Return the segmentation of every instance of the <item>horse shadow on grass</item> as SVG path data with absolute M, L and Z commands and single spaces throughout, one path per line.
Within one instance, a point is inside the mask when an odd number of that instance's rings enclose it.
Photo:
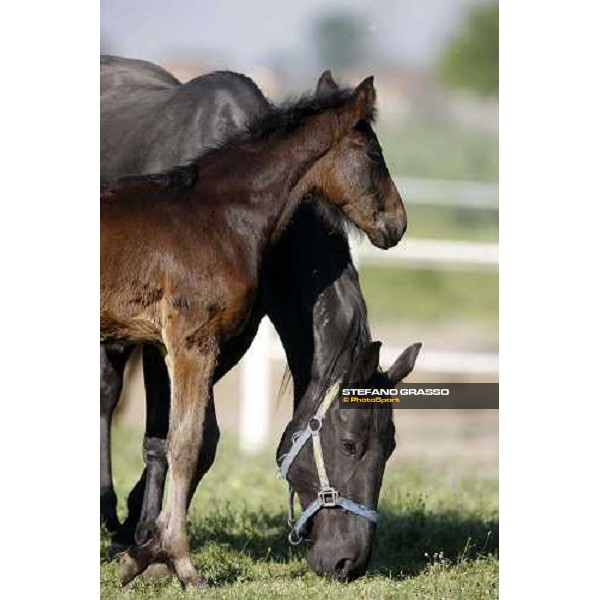
M 402 512 L 394 512 L 382 509 L 369 572 L 397 579 L 417 575 L 433 563 L 457 564 L 462 561 L 489 555 L 498 556 L 499 550 L 498 518 L 486 519 L 449 510 L 434 512 L 428 511 L 421 507 L 413 507 Z M 305 557 L 310 544 L 293 547 L 287 541 L 286 515 L 259 510 L 230 511 L 221 510 L 196 520 L 189 527 L 192 552 L 204 552 L 208 545 L 223 555 L 230 555 L 230 570 L 223 564 L 224 569 L 216 579 L 214 583 L 226 583 L 234 580 L 244 571 L 239 560 L 243 557 L 250 561 L 289 563 Z M 307 562 L 301 561 L 298 574 L 306 573 L 309 569 Z
M 487 519 L 450 510 L 433 513 L 415 509 L 401 513 L 385 511 L 380 511 L 380 523 L 374 546 L 369 572 L 397 578 L 417 575 L 433 563 L 442 562 L 449 564 L 456 564 L 464 560 L 470 560 L 489 555 L 499 556 L 499 524 L 497 518 Z

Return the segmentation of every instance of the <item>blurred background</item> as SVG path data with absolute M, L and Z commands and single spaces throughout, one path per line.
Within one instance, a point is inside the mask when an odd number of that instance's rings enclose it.
M 399 248 L 383 253 L 365 245 L 353 245 L 374 337 L 384 342 L 383 366 L 389 365 L 405 346 L 420 340 L 424 347 L 410 382 L 498 382 L 498 3 L 481 0 L 307 0 L 301 2 L 213 0 L 173 0 L 169 2 L 101 0 L 101 52 L 149 60 L 166 68 L 183 82 L 209 71 L 224 69 L 240 71 L 252 77 L 267 96 L 275 101 L 313 89 L 320 73 L 329 67 L 337 81 L 352 84 L 374 74 L 380 112 L 376 128 L 389 167 L 407 206 L 409 229 Z M 217 411 L 222 430 L 246 452 L 257 452 L 276 443 L 292 411 L 289 390 L 278 394 L 285 366 L 275 333 L 265 324 L 245 361 L 216 386 Z M 492 475 L 497 469 L 497 411 L 420 411 L 396 411 L 399 447 L 394 460 L 430 461 L 448 465 L 481 463 Z M 122 425 L 140 428 L 143 422 L 143 386 L 136 361 L 131 362 L 119 418 Z M 252 379 L 254 392 L 245 383 Z

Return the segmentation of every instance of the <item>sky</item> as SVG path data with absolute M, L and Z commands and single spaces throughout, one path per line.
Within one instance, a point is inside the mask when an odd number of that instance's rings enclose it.
M 378 54 L 395 64 L 424 68 L 432 65 L 449 37 L 462 23 L 465 8 L 487 0 L 169 0 L 101 0 L 101 19 L 102 51 L 129 57 L 157 61 L 169 58 L 206 57 L 218 68 L 246 69 L 273 65 L 275 61 L 311 66 L 314 55 L 310 34 L 311 23 L 318 14 L 339 10 L 356 12 L 367 24 L 371 42 Z

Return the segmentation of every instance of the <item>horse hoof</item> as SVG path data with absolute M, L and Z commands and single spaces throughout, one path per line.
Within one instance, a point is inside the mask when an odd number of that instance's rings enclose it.
M 130 551 L 120 555 L 119 560 L 119 578 L 122 586 L 125 586 L 129 583 L 145 570 L 148 562 L 141 561 L 139 557 L 133 556 Z
M 187 593 L 202 590 L 208 588 L 208 583 L 203 578 L 196 574 L 195 576 L 183 582 L 182 583 L 185 592 Z
M 116 538 L 118 539 L 113 539 L 107 551 L 106 556 L 107 561 L 111 562 L 119 558 L 121 554 L 127 552 L 132 545 L 132 542 L 120 539 Z
M 201 577 L 197 573 L 188 554 L 188 556 L 177 559 L 173 561 L 173 568 L 181 584 L 185 591 L 201 590 L 209 586 L 207 582 Z
M 135 545 L 134 536 L 130 527 L 128 527 L 124 524 L 110 537 L 110 546 L 107 552 L 106 558 L 110 562 L 118 558 L 122 554 L 127 551 Z

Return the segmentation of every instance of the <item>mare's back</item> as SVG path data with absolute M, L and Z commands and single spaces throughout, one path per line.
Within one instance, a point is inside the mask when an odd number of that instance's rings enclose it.
M 162 68 L 144 61 L 105 56 L 101 58 L 101 177 L 104 182 L 124 175 L 160 172 L 191 160 L 206 148 L 216 144 L 240 130 L 249 119 L 259 116 L 268 110 L 269 103 L 252 80 L 242 75 L 230 72 L 217 72 L 203 75 L 183 84 Z

